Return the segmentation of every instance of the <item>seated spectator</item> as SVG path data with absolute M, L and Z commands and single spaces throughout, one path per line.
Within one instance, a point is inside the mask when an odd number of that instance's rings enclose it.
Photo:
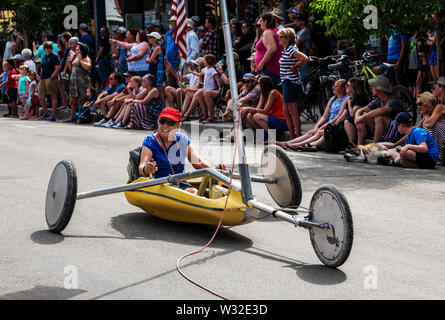
M 109 128 L 122 129 L 128 121 L 133 104 L 133 100 L 134 101 L 143 97 L 147 94 L 146 89 L 142 87 L 142 78 L 138 76 L 133 76 L 135 77 L 131 77 L 127 86 L 127 95 L 118 99 L 123 99 L 122 106 L 119 111 L 114 121 L 113 118 L 114 115 L 110 114 L 106 115 L 110 118 L 110 121 L 103 126 Z
M 122 110 L 125 100 L 131 98 L 130 93 L 132 91 L 131 86 L 132 78 L 135 77 L 137 73 L 134 71 L 130 71 L 124 75 L 125 81 L 126 86 L 124 90 L 107 102 L 108 112 L 106 116 L 110 120 L 102 125 L 103 126 L 109 128 L 113 126 L 119 122 L 114 121 L 120 114 Z M 139 87 L 141 87 L 141 79 L 138 75 L 135 81 L 139 82 Z
M 266 144 L 269 130 L 288 131 L 288 129 L 283 111 L 283 101 L 281 93 L 276 89 L 270 77 L 266 76 L 263 76 L 258 80 L 260 92 L 261 93 L 259 102 L 257 107 L 243 107 L 240 109 L 241 117 L 245 116 L 246 118 L 247 126 L 254 129 L 263 129 L 265 132 L 265 142 Z
M 196 100 L 195 105 L 198 105 L 197 99 L 194 99 L 196 93 L 201 86 L 200 75 L 201 70 L 204 68 L 204 58 L 199 58 L 196 60 L 192 60 L 188 69 L 188 74 L 183 77 L 183 85 L 179 88 L 175 89 L 174 87 L 167 86 L 165 90 L 168 102 L 171 107 L 177 106 L 177 109 L 180 109 L 184 115 L 183 121 L 189 120 L 189 116 L 185 116 L 193 100 Z
M 376 143 L 382 141 L 382 138 L 388 130 L 391 122 L 397 114 L 404 110 L 402 103 L 398 97 L 392 95 L 392 88 L 389 86 L 390 80 L 384 76 L 379 75 L 374 79 L 369 80 L 369 84 L 372 89 L 373 95 L 377 97 L 370 103 L 366 107 L 362 108 L 356 112 L 354 121 L 357 131 L 357 145 L 363 145 L 367 136 L 373 134 L 373 142 Z
M 369 104 L 369 97 L 363 81 L 359 78 L 351 78 L 346 85 L 346 93 L 350 96 L 347 100 L 346 117 L 345 116 L 344 126 L 349 142 L 347 148 L 347 152 L 350 149 L 356 148 L 356 142 L 357 134 L 354 121 L 356 112 Z
M 113 72 L 109 78 L 110 82 L 110 86 L 97 97 L 96 103 L 97 107 L 101 110 L 103 117 L 104 118 L 94 124 L 96 126 L 101 126 L 110 120 L 110 119 L 105 116 L 108 114 L 107 106 L 107 102 L 110 101 L 120 93 L 127 87 L 123 82 L 123 75 L 118 72 Z
M 198 90 L 197 95 L 198 100 L 201 108 L 201 116 L 200 123 L 208 123 L 215 122 L 214 109 L 214 101 L 218 94 L 222 90 L 222 86 L 218 76 L 218 73 L 215 69 L 216 59 L 214 55 L 210 54 L 204 56 L 204 62 L 205 68 L 200 72 L 203 74 L 204 82 L 203 89 Z
M 92 117 L 91 112 L 92 112 L 96 111 L 97 107 L 96 108 L 95 102 L 97 98 L 97 92 L 95 88 L 91 86 L 91 87 L 87 88 L 86 93 L 86 101 L 83 105 L 78 107 L 78 110 L 75 115 L 75 122 L 79 124 L 89 123 L 92 121 Z
M 155 77 L 152 75 L 147 75 L 143 77 L 143 86 L 146 90 L 147 93 L 144 99 L 138 99 L 133 101 L 134 106 L 131 110 L 129 122 L 125 128 L 128 129 L 134 128 L 135 129 L 149 130 L 153 130 L 157 128 L 157 122 L 159 115 L 163 109 L 163 106 L 160 98 L 160 94 L 159 90 L 155 87 L 156 81 Z
M 243 77 L 243 85 L 241 88 L 239 96 L 239 105 L 238 109 L 245 107 L 256 107 L 259 101 L 260 97 L 260 90 L 257 84 L 257 81 L 254 75 L 250 73 L 246 73 Z M 226 111 L 222 116 L 222 122 L 226 122 L 229 118 L 233 118 L 233 103 L 230 99 L 227 106 Z
M 83 110 L 94 106 L 97 99 L 97 89 L 91 86 L 86 90 L 86 94 L 87 100 L 83 105 Z
M 323 114 L 313 129 L 308 131 L 307 133 L 295 139 L 285 142 L 276 142 L 276 144 L 284 149 L 289 148 L 293 150 L 317 151 L 322 148 L 324 137 L 324 129 L 330 124 L 338 124 L 341 119 L 344 112 L 345 112 L 349 96 L 346 92 L 346 79 L 340 79 L 335 82 L 333 89 L 334 96 L 329 101 Z
M 397 128 L 400 133 L 406 136 L 406 143 L 399 152 L 399 151 L 393 148 L 388 150 L 393 160 L 388 163 L 391 165 L 400 165 L 404 167 L 411 168 L 433 169 L 438 161 L 439 159 L 438 149 L 436 143 L 431 135 L 426 130 L 414 126 L 412 118 L 407 112 L 401 112 L 396 117 Z M 382 163 L 381 159 L 378 163 Z
M 440 104 L 445 104 L 445 77 L 439 77 L 438 80 L 437 80 L 433 83 L 432 92 L 437 99 L 438 99 Z

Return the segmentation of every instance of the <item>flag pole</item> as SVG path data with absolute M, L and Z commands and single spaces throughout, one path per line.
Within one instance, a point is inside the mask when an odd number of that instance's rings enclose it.
M 237 142 L 239 162 L 239 172 L 241 180 L 243 201 L 246 205 L 253 198 L 250 174 L 249 167 L 247 163 L 243 134 L 242 122 L 238 110 L 239 99 L 236 78 L 235 64 L 234 62 L 232 40 L 228 16 L 226 0 L 221 0 L 221 8 L 223 23 L 224 40 L 226 52 L 227 63 L 230 83 L 231 95 L 233 103 L 233 109 Z

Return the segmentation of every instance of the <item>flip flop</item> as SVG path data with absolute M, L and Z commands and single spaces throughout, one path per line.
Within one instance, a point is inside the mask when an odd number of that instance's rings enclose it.
M 303 146 L 299 147 L 299 151 L 300 150 L 304 152 L 315 152 L 319 151 L 319 148 L 317 146 L 308 144 L 308 145 Z

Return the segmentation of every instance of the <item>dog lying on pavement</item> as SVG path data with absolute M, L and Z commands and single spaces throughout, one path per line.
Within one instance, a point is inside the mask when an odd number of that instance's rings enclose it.
M 379 143 L 372 143 L 365 145 L 358 145 L 356 151 L 352 153 L 346 153 L 344 156 L 347 162 L 359 163 L 363 163 L 367 162 L 371 164 L 377 164 L 379 158 L 384 157 L 390 157 L 389 153 L 384 148 L 388 146 L 393 144 L 386 142 Z

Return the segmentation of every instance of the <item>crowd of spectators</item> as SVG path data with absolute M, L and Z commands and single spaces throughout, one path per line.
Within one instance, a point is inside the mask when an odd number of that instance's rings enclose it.
M 63 32 L 58 38 L 50 32 L 43 33 L 40 41 L 34 41 L 32 48 L 25 48 L 23 38 L 16 32 L 4 45 L 1 86 L 3 99 L 8 105 L 9 112 L 4 116 L 24 120 L 36 118 L 55 122 L 58 110 L 67 110 L 71 115 L 63 122 L 90 123 L 104 128 L 156 130 L 159 113 L 167 106 L 176 108 L 183 113 L 183 122 L 195 117 L 203 124 L 219 121 L 218 101 L 222 100 L 227 106 L 222 112 L 221 120 L 225 122 L 234 117 L 226 58 L 220 49 L 224 47 L 221 31 L 213 16 L 208 16 L 201 25 L 198 16 L 186 20 L 187 59 L 182 59 L 174 39 L 177 17 L 171 16 L 168 20 L 169 30 L 164 34 L 162 26 L 150 25 L 146 29 L 118 27 L 112 34 L 106 26 L 101 28 L 98 49 L 94 49 L 94 41 L 86 24 L 80 24 L 78 33 Z M 388 62 L 396 65 L 395 82 L 407 81 L 423 118 L 418 126 L 422 131 L 411 138 L 412 119 L 401 115 L 405 111 L 399 98 L 391 93 L 393 84 L 387 73 L 367 82 L 358 78 L 340 79 L 333 85 L 333 95 L 313 129 L 302 134 L 299 107 L 304 95 L 303 77 L 310 72 L 309 57 L 319 50 L 312 39 L 307 17 L 294 7 L 288 10 L 288 23 L 284 21 L 282 12 L 276 9 L 264 13 L 252 24 L 234 19 L 230 21 L 236 77 L 239 93 L 239 114 L 245 128 L 264 129 L 266 143 L 276 143 L 285 149 L 316 151 L 324 149 L 326 129 L 332 126 L 341 127 L 347 140 L 346 152 L 352 151 L 367 140 L 391 142 L 394 150 L 405 143 L 427 146 L 406 151 L 406 144 L 399 155 L 392 152 L 392 164 L 414 166 L 416 153 L 429 154 L 435 163 L 440 161 L 445 134 L 444 114 L 445 78 L 439 78 L 435 51 L 426 49 L 435 47 L 435 33 L 416 33 L 410 39 L 394 30 L 388 41 Z M 268 138 L 269 129 L 281 133 L 288 132 L 288 141 L 275 141 Z M 435 81 L 429 93 L 424 86 L 430 79 Z M 18 116 L 18 104 L 24 106 L 24 115 Z M 221 140 L 234 140 L 233 132 Z M 431 153 L 433 142 L 437 150 Z M 405 139 L 397 141 L 403 134 Z M 385 72 L 383 64 L 380 71 Z

